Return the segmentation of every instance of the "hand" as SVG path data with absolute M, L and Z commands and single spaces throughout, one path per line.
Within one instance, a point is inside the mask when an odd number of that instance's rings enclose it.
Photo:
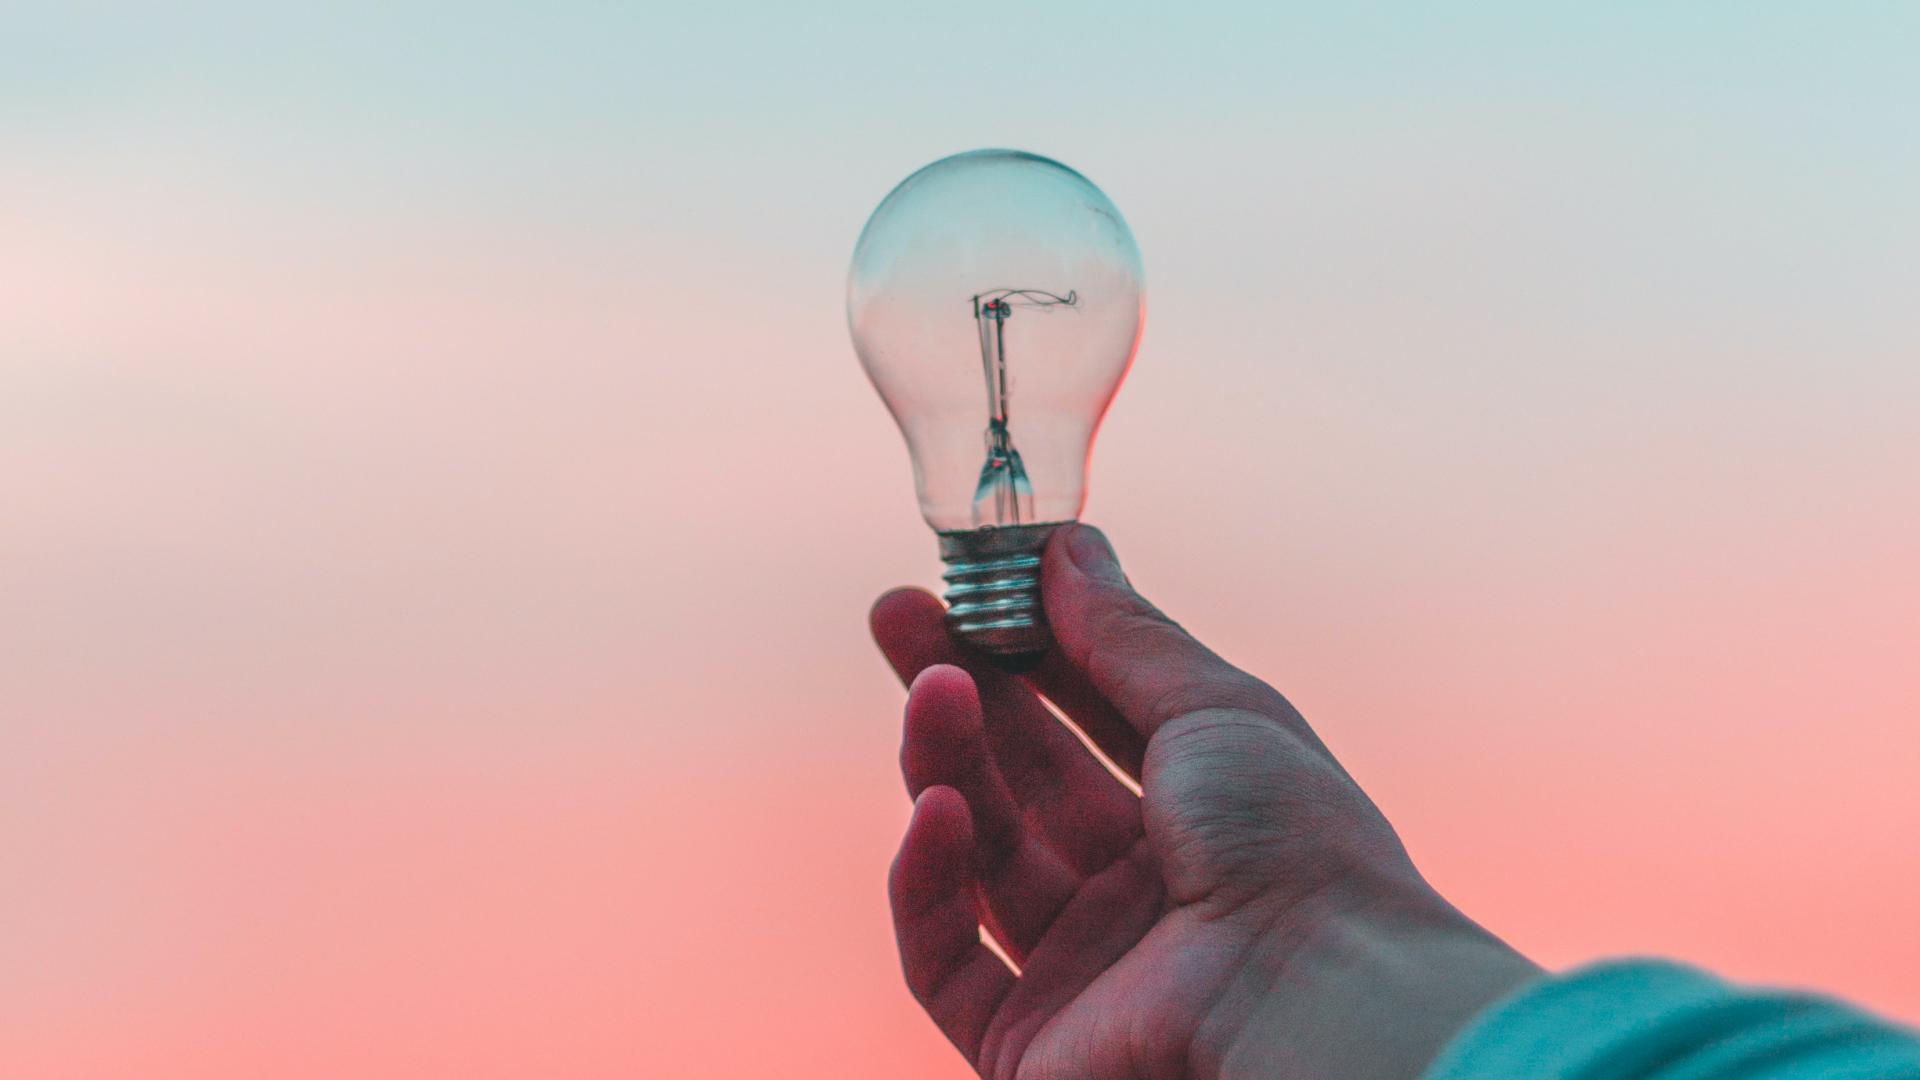
M 941 601 L 919 590 L 894 590 L 874 606 L 872 630 L 892 666 L 910 686 L 901 763 L 915 809 L 889 882 L 898 943 L 910 990 L 981 1076 L 997 1080 L 1097 1080 L 1144 1077 L 1343 1077 L 1412 1080 L 1467 1018 L 1539 971 L 1451 907 L 1421 879 L 1388 823 L 1281 694 L 1214 655 L 1132 591 L 1103 535 L 1088 526 L 1065 526 L 1052 537 L 1043 566 L 1044 602 L 1058 643 L 1035 672 L 1016 678 L 957 648 L 945 633 Z M 1036 696 L 1049 699 L 1143 790 L 1137 797 Z M 1021 968 L 1017 976 L 979 939 L 983 925 Z

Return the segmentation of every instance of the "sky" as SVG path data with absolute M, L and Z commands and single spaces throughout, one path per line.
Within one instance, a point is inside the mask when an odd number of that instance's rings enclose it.
M 328 5 L 323 13 L 220 4 L 9 8 L 0 64 L 0 877 L 0 1072 L 19 1077 L 961 1077 L 967 1072 L 903 989 L 882 884 L 908 808 L 895 768 L 901 694 L 864 634 L 865 607 L 888 586 L 939 582 L 902 445 L 846 341 L 845 266 L 864 218 L 899 178 L 948 152 L 1003 145 L 1055 156 L 1093 179 L 1127 215 L 1147 266 L 1148 327 L 1094 456 L 1089 509 L 1155 603 L 1291 697 L 1400 830 L 1425 874 L 1464 910 L 1550 967 L 1631 953 L 1676 956 L 1745 980 L 1818 988 L 1920 1022 L 1920 797 L 1920 321 L 1920 11 L 1905 5 L 1088 5 L 962 11 L 909 5 Z

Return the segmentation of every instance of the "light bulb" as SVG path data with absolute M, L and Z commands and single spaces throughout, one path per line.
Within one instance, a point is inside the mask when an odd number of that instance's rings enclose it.
M 1079 173 L 1047 158 L 1009 150 L 980 150 L 944 158 L 913 173 L 880 202 L 858 239 L 849 275 L 847 318 L 861 363 L 905 436 L 922 514 L 938 535 L 946 570 L 949 630 L 962 641 L 1013 666 L 1035 662 L 1051 642 L 1039 595 L 1040 554 L 1055 527 L 1078 518 L 1085 500 L 1087 463 L 1096 430 L 1135 353 L 1144 317 L 1142 266 L 1133 236 L 1112 201 Z

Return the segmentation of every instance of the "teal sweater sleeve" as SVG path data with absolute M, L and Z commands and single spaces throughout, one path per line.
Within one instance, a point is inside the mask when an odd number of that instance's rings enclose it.
M 1485 1011 L 1452 1041 L 1423 1075 L 1428 1080 L 1920 1080 L 1920 1035 L 1833 1000 L 1803 993 L 1743 990 L 1697 970 L 1660 961 L 1613 961 L 1537 980 Z

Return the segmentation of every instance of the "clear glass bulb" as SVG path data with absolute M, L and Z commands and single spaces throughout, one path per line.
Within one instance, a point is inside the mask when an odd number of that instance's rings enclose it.
M 1118 209 L 1082 175 L 1052 160 L 1012 150 L 980 150 L 944 158 L 909 176 L 881 202 L 859 237 L 848 279 L 848 317 L 855 350 L 908 442 L 922 514 L 939 535 L 948 567 L 949 624 L 966 642 L 1004 657 L 1040 653 L 1049 643 L 1037 590 L 1038 555 L 1053 527 L 1078 517 L 1085 500 L 1087 462 L 1096 430 L 1135 353 L 1144 318 L 1143 275 L 1138 248 Z

